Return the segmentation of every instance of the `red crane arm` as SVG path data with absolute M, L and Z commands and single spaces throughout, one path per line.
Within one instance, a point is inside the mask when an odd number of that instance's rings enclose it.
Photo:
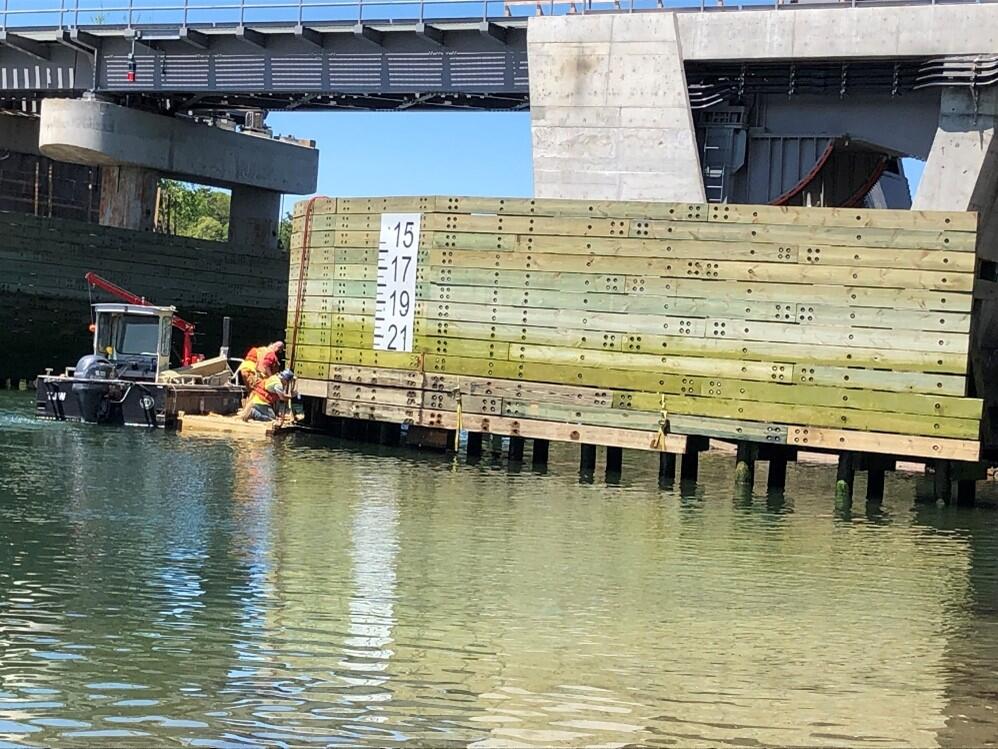
M 87 272 L 84 279 L 91 285 L 104 291 L 130 304 L 142 306 L 154 306 L 143 297 L 140 297 L 92 272 Z M 183 342 L 182 365 L 188 366 L 196 361 L 193 351 L 193 343 L 192 338 L 195 328 L 194 324 L 174 315 L 172 319 L 172 325 L 182 331 L 184 336 Z

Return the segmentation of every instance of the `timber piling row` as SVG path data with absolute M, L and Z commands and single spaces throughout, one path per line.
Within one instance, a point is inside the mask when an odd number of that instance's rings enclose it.
M 399 425 L 342 418 L 322 417 L 319 408 L 312 408 L 313 427 L 339 438 L 385 446 L 425 448 L 452 453 L 460 452 L 454 431 L 414 429 L 412 434 Z M 877 505 L 884 499 L 886 474 L 895 470 L 896 460 L 878 455 L 862 455 L 846 452 L 837 455 L 834 483 L 829 487 L 838 506 L 848 507 L 852 504 L 857 473 L 866 472 L 866 505 Z M 483 455 L 483 445 L 488 443 L 491 462 L 495 464 L 502 462 L 504 455 L 510 471 L 519 471 L 523 464 L 529 442 L 531 468 L 534 472 L 547 473 L 550 451 L 550 440 L 509 437 L 469 431 L 463 441 L 466 460 L 470 463 L 479 463 Z M 752 492 L 755 488 L 755 470 L 759 462 L 767 463 L 766 492 L 780 496 L 785 490 L 788 464 L 797 461 L 797 451 L 759 449 L 758 445 L 743 442 L 736 444 L 732 462 L 733 488 L 739 492 Z M 658 458 L 658 486 L 664 490 L 676 487 L 678 465 L 681 486 L 699 484 L 699 455 L 709 447 L 705 440 L 693 442 L 687 452 L 680 455 L 660 451 Z M 937 461 L 928 467 L 927 475 L 933 486 L 932 499 L 949 504 L 954 501 L 961 506 L 973 506 L 976 495 L 976 479 L 953 479 L 954 464 L 948 461 Z M 598 466 L 598 445 L 579 444 L 579 478 L 584 483 L 594 483 Z M 623 476 L 625 450 L 609 446 L 605 451 L 605 479 L 608 484 L 618 484 Z M 321 405 L 320 401 L 312 400 L 313 405 Z

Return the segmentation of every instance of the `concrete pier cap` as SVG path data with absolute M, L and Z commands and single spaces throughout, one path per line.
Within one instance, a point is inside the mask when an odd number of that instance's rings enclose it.
M 318 149 L 270 138 L 223 130 L 215 127 L 129 108 L 93 99 L 47 99 L 42 103 L 39 136 L 39 151 L 52 159 L 91 166 L 138 167 L 185 180 L 228 188 L 249 187 L 287 194 L 312 194 L 317 188 Z

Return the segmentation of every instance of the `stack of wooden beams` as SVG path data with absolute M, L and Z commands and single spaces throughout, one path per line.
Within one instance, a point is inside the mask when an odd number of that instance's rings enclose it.
M 289 339 L 304 393 L 325 398 L 327 415 L 680 452 L 688 435 L 793 446 L 963 460 L 978 458 L 982 401 L 966 396 L 977 224 L 974 214 L 755 206 L 430 197 L 369 199 L 319 199 L 296 207 L 290 272 Z M 388 212 L 421 213 L 412 353 L 373 349 L 381 214 Z

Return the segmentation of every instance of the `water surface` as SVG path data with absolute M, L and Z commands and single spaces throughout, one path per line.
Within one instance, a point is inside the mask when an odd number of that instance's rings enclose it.
M 883 504 L 837 509 L 830 495 L 835 471 L 823 466 L 792 466 L 785 495 L 738 495 L 731 489 L 731 458 L 708 455 L 696 490 L 658 490 L 654 462 L 628 452 L 620 485 L 579 483 L 576 452 L 554 447 L 547 476 L 488 462 L 470 467 L 443 456 L 368 448 L 305 435 L 265 444 L 191 439 L 168 433 L 34 422 L 26 394 L 0 393 L 0 747 L 13 746 L 575 746 L 998 746 L 998 512 L 916 503 L 917 481 L 890 475 Z

